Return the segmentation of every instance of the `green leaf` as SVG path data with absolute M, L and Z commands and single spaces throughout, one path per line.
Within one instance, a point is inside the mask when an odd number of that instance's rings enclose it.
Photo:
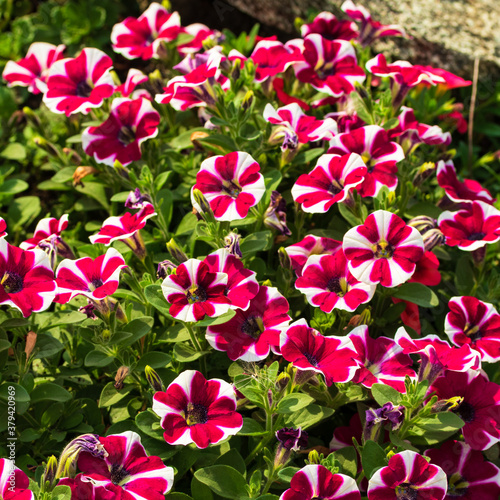
M 30 405 L 30 396 L 24 387 L 19 384 L 11 382 L 4 382 L 0 387 L 0 400 L 7 402 L 11 399 L 13 394 L 14 396 L 16 413 L 21 414 L 26 412 Z
M 163 368 L 171 362 L 171 356 L 167 354 L 162 352 L 153 351 L 145 354 L 141 357 L 134 370 L 142 370 L 148 365 L 154 369 Z
M 109 407 L 114 405 L 126 397 L 135 387 L 136 385 L 128 384 L 118 391 L 114 386 L 114 382 L 109 382 L 103 389 L 100 396 L 99 401 L 99 407 L 102 408 Z
M 38 331 L 40 333 L 51 329 L 58 326 L 72 324 L 80 323 L 86 319 L 86 315 L 80 312 L 76 311 L 58 311 L 48 315 L 46 320 L 41 325 Z
M 251 234 L 246 237 L 241 241 L 240 246 L 241 251 L 244 257 L 246 257 L 249 255 L 262 250 L 266 250 L 271 248 L 273 240 L 273 236 L 271 231 L 267 230 Z
M 342 203 L 338 203 L 337 205 L 339 209 L 339 211 L 343 218 L 352 226 L 356 226 L 360 224 L 361 222 L 350 210 L 346 205 Z
M 0 352 L 1 352 L 8 349 L 11 345 L 11 342 L 5 339 L 0 339 Z
M 71 500 L 72 492 L 71 494 L 71 489 L 69 486 L 65 485 L 57 485 L 53 490 L 51 494 L 51 500 Z
M 232 467 L 240 473 L 240 474 L 245 475 L 246 473 L 246 467 L 245 462 L 239 452 L 235 449 L 231 449 L 222 455 L 216 460 L 215 465 L 227 465 Z
M 454 279 L 457 290 L 460 295 L 469 295 L 474 285 L 474 274 L 471 262 L 470 256 L 468 254 L 460 257 L 457 262 L 454 275 Z
M 307 394 L 301 393 L 294 393 L 286 396 L 280 401 L 277 407 L 277 413 L 284 414 L 292 413 L 297 411 L 307 406 L 314 401 L 314 398 Z
M 196 479 L 205 484 L 215 493 L 221 497 L 236 500 L 245 499 L 249 499 L 246 487 L 246 480 L 238 471 L 231 467 L 226 465 L 214 465 L 196 471 L 194 475 Z
M 94 367 L 103 367 L 107 366 L 113 362 L 115 358 L 110 356 L 102 351 L 96 350 L 91 350 L 86 356 L 84 362 L 85 366 Z
M 9 318 L 0 324 L 0 328 L 2 328 L 6 330 L 13 328 L 22 327 L 28 326 L 30 323 L 27 319 L 23 318 Z
M 170 493 L 168 496 L 168 500 L 192 500 L 194 499 L 190 496 L 184 493 L 178 492 L 173 492 L 175 493 Z
M 149 285 L 144 289 L 144 293 L 146 300 L 162 314 L 168 318 L 173 320 L 173 318 L 169 313 L 169 305 L 166 301 L 161 290 L 161 285 Z
M 17 194 L 24 191 L 29 188 L 29 184 L 23 180 L 17 179 L 8 179 L 0 185 L 0 195 L 4 194 L 5 195 L 12 195 Z
M 143 337 L 150 332 L 154 323 L 154 318 L 149 316 L 144 316 L 133 320 L 123 327 L 121 330 L 132 335 L 130 336 L 126 336 L 123 340 L 119 340 L 116 344 L 124 347 L 129 346 Z M 120 332 L 116 332 L 117 334 Z
M 238 435 L 249 436 L 258 436 L 267 434 L 267 431 L 256 421 L 252 418 L 248 418 L 244 417 L 243 420 L 243 425 L 242 429 L 238 433 Z
M 0 157 L 10 160 L 22 161 L 26 159 L 26 149 L 24 145 L 20 143 L 11 143 L 6 146 L 7 147 L 0 152 Z
M 10 202 L 8 210 L 9 230 L 15 232 L 29 225 L 41 212 L 41 207 L 40 198 L 37 196 L 27 196 L 21 197 L 15 199 Z
M 334 452 L 334 458 L 338 461 L 342 468 L 340 472 L 348 475 L 356 479 L 357 471 L 357 452 L 353 446 L 348 447 L 342 448 Z
M 34 359 L 42 359 L 51 357 L 58 353 L 64 349 L 64 347 L 60 341 L 49 334 L 45 334 L 41 333 L 43 334 L 38 334 L 36 341 Z
M 72 399 L 72 395 L 65 389 L 59 385 L 50 382 L 46 382 L 37 386 L 30 394 L 32 404 L 42 401 L 49 401 L 66 402 Z
M 209 351 L 196 351 L 192 346 L 188 344 L 183 342 L 184 343 L 179 343 L 175 344 L 173 352 L 175 358 L 179 361 L 184 363 L 193 361 L 200 358 L 202 356 L 209 353 Z
M 223 324 L 227 322 L 235 316 L 236 312 L 235 310 L 231 309 L 225 313 L 217 317 L 213 318 L 208 318 L 200 321 L 196 323 L 196 326 L 200 326 L 203 327 L 212 325 L 216 325 Z
M 449 412 L 443 412 L 430 417 L 421 419 L 417 421 L 417 424 L 410 429 L 408 436 L 412 444 L 421 445 L 433 445 L 443 441 L 449 438 L 465 425 L 465 422 L 459 417 L 453 413 Z
M 304 408 L 287 416 L 285 423 L 288 426 L 300 427 L 303 429 L 310 427 L 331 416 L 334 412 L 334 410 L 330 408 L 324 407 L 315 404 L 311 404 Z
M 65 167 L 58 171 L 50 180 L 56 183 L 64 183 L 68 182 L 73 181 L 73 175 L 75 171 L 75 167 L 71 167 Z
M 422 307 L 435 307 L 439 305 L 439 300 L 436 294 L 428 287 L 420 283 L 414 282 L 416 283 L 405 283 L 396 289 L 396 293 L 393 294 L 393 297 L 408 301 L 416 304 Z
M 377 469 L 386 465 L 387 463 L 387 457 L 385 452 L 376 442 L 372 441 L 367 441 L 363 447 L 362 454 L 362 463 L 363 471 L 369 480 L 373 474 Z
M 221 152 L 225 154 L 238 150 L 238 147 L 232 138 L 219 134 L 213 134 L 207 137 L 196 139 L 201 143 L 211 150 L 215 152 L 220 154 Z
M 181 324 L 175 324 L 167 329 L 166 332 L 162 335 L 161 340 L 167 342 L 171 343 L 173 342 L 177 343 L 178 342 L 182 342 L 190 339 L 189 330 Z
M 293 467 L 289 466 L 291 467 L 286 467 L 282 469 L 278 472 L 278 477 L 284 481 L 288 483 L 290 483 L 292 479 L 296 472 L 297 472 L 301 469 L 297 467 Z
M 425 202 L 418 202 L 413 205 L 405 210 L 405 214 L 411 217 L 415 217 L 423 215 L 429 216 L 436 219 L 438 218 L 443 211 L 433 203 Z
M 135 422 L 138 428 L 147 435 L 157 440 L 164 442 L 163 434 L 163 430 L 161 427 L 160 418 L 150 409 L 146 410 L 148 411 L 143 411 L 137 414 L 135 418 Z
M 371 388 L 372 393 L 373 397 L 380 406 L 382 406 L 388 402 L 398 405 L 402 398 L 402 394 L 390 386 L 383 384 L 375 383 Z

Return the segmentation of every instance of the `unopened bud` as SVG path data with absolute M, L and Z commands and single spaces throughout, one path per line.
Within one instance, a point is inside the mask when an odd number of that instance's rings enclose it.
M 145 374 L 146 378 L 152 389 L 156 392 L 165 390 L 164 387 L 162 380 L 155 370 L 148 365 L 145 368 Z
M 292 269 L 292 264 L 289 256 L 285 249 L 286 248 L 280 247 L 278 251 L 278 255 L 279 259 L 280 267 L 284 269 Z
M 317 450 L 314 449 L 310 451 L 308 455 L 308 460 L 309 464 L 320 464 L 321 460 L 319 453 Z
M 209 203 L 203 194 L 199 189 L 192 189 L 192 201 L 194 207 L 203 218 L 204 220 L 209 221 L 216 221 Z
M 423 235 L 423 238 L 425 251 L 431 251 L 435 246 L 439 246 L 444 244 L 446 239 L 444 234 L 442 233 L 440 229 L 436 228 L 428 231 Z
M 234 60 L 231 68 L 230 75 L 231 80 L 235 81 L 239 80 L 241 73 L 241 60 L 239 59 L 235 59 L 237 60 Z
M 177 268 L 177 266 L 169 260 L 164 260 L 158 264 L 157 271 L 156 275 L 158 279 L 165 279 L 171 272 Z
M 41 482 L 44 488 L 44 491 L 50 491 L 55 481 L 57 471 L 58 463 L 57 459 L 53 454 L 47 461 L 44 472 L 42 476 L 42 480 Z
M 291 379 L 290 375 L 285 372 L 281 372 L 278 376 L 275 383 L 275 387 L 280 391 L 284 390 L 288 385 L 288 384 Z
M 244 97 L 241 105 L 244 110 L 248 110 L 252 106 L 254 99 L 254 93 L 252 90 L 248 90 Z
M 421 215 L 423 216 L 418 216 L 412 219 L 408 223 L 408 225 L 415 228 L 422 234 L 432 229 L 436 228 L 436 220 L 432 217 Z
M 25 349 L 26 359 L 30 359 L 29 358 L 35 346 L 37 339 L 37 335 L 34 331 L 29 331 L 26 338 Z
M 432 162 L 424 162 L 419 168 L 413 180 L 413 186 L 419 186 L 436 171 L 436 164 Z
M 59 153 L 56 147 L 51 143 L 44 138 L 39 136 L 33 137 L 33 141 L 36 145 L 37 146 L 45 151 L 49 154 L 54 157 L 58 157 Z
M 173 238 L 166 244 L 167 249 L 171 256 L 175 259 L 180 263 L 182 263 L 188 260 L 188 257 Z
M 125 366 L 121 366 L 118 370 L 116 375 L 115 378 L 115 382 L 114 386 L 117 390 L 121 390 L 123 387 L 123 383 L 130 371 L 129 367 Z
M 456 396 L 445 400 L 439 400 L 432 406 L 431 411 L 433 413 L 437 413 L 451 411 L 459 408 L 462 403 L 464 398 L 460 396 Z
M 66 155 L 67 155 L 69 159 L 73 161 L 74 164 L 79 165 L 82 163 L 82 159 L 80 155 L 74 150 L 70 148 L 66 147 L 64 147 L 62 151 Z

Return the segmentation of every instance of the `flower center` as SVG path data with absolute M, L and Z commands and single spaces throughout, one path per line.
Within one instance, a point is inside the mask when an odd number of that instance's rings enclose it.
M 478 233 L 473 233 L 468 236 L 467 239 L 470 241 L 476 241 L 481 240 L 485 237 L 486 233 L 482 232 L 476 232 Z
M 118 134 L 118 139 L 123 145 L 127 145 L 135 141 L 136 138 L 134 130 L 130 126 L 124 125 L 126 126 L 122 126 Z
M 203 302 L 207 300 L 208 296 L 206 292 L 203 288 L 196 285 L 192 287 L 186 292 L 186 296 L 189 303 L 192 304 L 196 302 Z
M 403 483 L 395 487 L 395 492 L 397 500 L 418 500 L 418 491 L 412 487 L 412 485 L 408 483 Z
M 23 290 L 23 278 L 18 274 L 14 272 L 10 271 L 6 271 L 3 276 L 0 282 L 4 289 L 7 294 L 14 294 L 19 292 Z
M 448 485 L 447 496 L 456 497 L 462 497 L 467 494 L 468 490 L 469 483 L 458 473 L 454 473 L 451 477 L 448 478 Z
M 246 334 L 255 339 L 258 339 L 260 335 L 265 329 L 262 317 L 258 316 L 249 316 L 246 320 L 241 326 L 241 331 Z
M 463 333 L 473 341 L 477 340 L 477 339 L 481 338 L 481 334 L 480 329 L 478 325 L 473 326 L 468 323 L 467 323 L 464 328 Z
M 242 190 L 241 186 L 235 181 L 233 180 L 224 180 L 223 183 L 222 189 L 233 198 L 237 198 L 240 193 Z
M 103 281 L 99 278 L 96 278 L 89 283 L 88 290 L 92 292 L 103 285 Z
M 394 250 L 390 244 L 386 241 L 384 240 L 380 240 L 377 244 L 373 245 L 372 246 L 372 250 L 374 253 L 375 258 L 387 258 L 385 259 L 391 258 L 394 252 Z
M 77 84 L 76 89 L 76 95 L 80 97 L 88 97 L 90 96 L 93 89 L 87 82 L 88 81 L 82 81 Z
M 329 291 L 335 293 L 337 296 L 342 297 L 348 292 L 348 287 L 347 280 L 343 277 L 340 278 L 336 277 L 330 279 L 327 284 L 326 287 Z
M 110 478 L 112 483 L 117 485 L 121 483 L 129 474 L 127 470 L 120 465 L 116 464 L 111 465 Z
M 462 401 L 457 408 L 452 410 L 455 413 L 461 418 L 464 422 L 469 423 L 473 421 L 475 417 L 475 408 L 469 403 L 465 401 Z
M 185 411 L 186 424 L 190 426 L 202 423 L 203 424 L 208 421 L 208 412 L 207 408 L 203 405 L 189 402 Z
M 332 182 L 328 188 L 328 192 L 335 196 L 343 190 L 343 187 L 338 180 L 332 180 Z
M 308 361 L 312 366 L 317 367 L 318 363 L 318 362 L 317 358 L 313 355 L 307 352 L 305 352 L 304 355 Z

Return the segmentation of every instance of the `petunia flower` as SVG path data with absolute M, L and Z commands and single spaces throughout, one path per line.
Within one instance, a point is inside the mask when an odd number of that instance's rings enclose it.
M 112 60 L 103 52 L 94 48 L 84 48 L 77 58 L 67 58 L 56 61 L 50 68 L 47 83 L 47 90 L 42 100 L 53 113 L 64 113 L 68 116 L 79 112 L 86 114 L 93 108 L 100 107 L 105 99 L 113 94 L 115 86 L 110 72 L 112 65 Z
M 255 81 L 261 84 L 267 80 L 272 79 L 279 74 L 285 72 L 288 67 L 294 63 L 302 59 L 300 52 L 297 48 L 289 44 L 284 44 L 278 41 L 266 40 L 261 40 L 256 45 L 249 58 L 252 60 L 255 66 Z
M 283 141 L 282 146 L 282 151 L 290 147 L 290 144 L 296 144 L 296 147 L 311 142 L 321 140 L 330 140 L 337 132 L 337 124 L 331 117 L 324 120 L 319 120 L 312 116 L 305 115 L 300 107 L 296 102 L 276 109 L 269 103 L 265 107 L 263 115 L 265 120 L 276 126 L 268 141 L 273 144 Z
M 45 252 L 37 248 L 30 250 L 24 250 L 9 244 L 4 238 L 0 238 L 0 304 L 13 307 L 21 311 L 24 317 L 28 317 L 33 312 L 38 312 L 46 310 L 55 298 L 57 291 L 57 287 L 49 258 Z
M 441 68 L 436 68 L 429 66 L 420 66 L 416 65 L 422 68 L 428 72 L 444 79 L 444 82 L 439 83 L 440 86 L 442 86 L 448 90 L 472 85 L 472 81 L 466 80 L 448 71 Z
M 289 489 L 282 493 L 279 500 L 311 500 L 315 499 L 334 500 L 361 500 L 361 495 L 354 479 L 349 476 L 342 474 L 334 474 L 324 466 L 316 464 L 310 464 L 297 471 L 292 478 Z
M 357 354 L 355 358 L 361 366 L 353 378 L 353 382 L 371 388 L 374 383 L 381 383 L 395 388 L 398 392 L 405 393 L 405 378 L 408 376 L 413 379 L 417 377 L 411 366 L 414 364 L 409 355 L 405 354 L 402 349 L 394 340 L 387 337 L 372 338 L 369 334 L 367 325 L 362 325 L 353 329 L 348 336 L 354 347 Z
M 73 479 L 69 478 L 62 478 L 58 484 L 70 486 L 72 493 L 72 498 L 81 498 L 99 500 L 121 499 L 126 500 L 157 500 L 163 497 L 173 487 L 174 475 L 173 467 L 167 467 L 158 456 L 148 456 L 141 442 L 140 436 L 131 430 L 122 433 L 98 438 L 105 451 L 105 456 L 99 457 L 87 451 L 81 451 L 78 457 L 78 469 L 82 472 Z
M 207 327 L 206 338 L 211 346 L 220 351 L 226 351 L 229 358 L 234 361 L 238 359 L 249 362 L 261 361 L 267 357 L 271 349 L 279 354 L 279 336 L 282 329 L 288 326 L 291 318 L 288 313 L 290 305 L 277 288 L 264 286 L 260 286 L 259 292 L 250 302 L 245 310 L 237 309 L 235 316 L 226 323 Z
M 341 10 L 354 20 L 361 22 L 361 28 L 357 37 L 357 40 L 363 48 L 369 45 L 374 41 L 379 38 L 390 36 L 398 36 L 407 37 L 405 29 L 397 25 L 384 25 L 379 22 L 372 19 L 369 11 L 362 6 L 354 4 L 351 0 L 347 0 L 341 5 Z
M 27 87 L 30 93 L 37 94 L 46 92 L 47 88 L 48 69 L 58 60 L 63 58 L 63 53 L 65 49 L 65 45 L 60 45 L 56 46 L 45 42 L 35 42 L 30 45 L 26 57 L 16 62 L 12 61 L 8 61 L 4 69 L 2 76 L 6 80 L 9 87 L 16 86 Z
M 244 310 L 248 309 L 251 300 L 256 296 L 259 291 L 259 285 L 257 281 L 255 272 L 245 268 L 240 259 L 233 255 L 226 249 L 220 249 L 206 256 L 203 262 L 207 264 L 210 272 L 215 273 L 223 273 L 227 274 L 227 284 L 224 293 L 231 302 L 231 308 Z
M 5 221 L 1 216 L 0 218 L 0 238 L 5 238 L 3 237 L 7 236 L 6 229 L 7 231 L 7 225 Z
M 292 267 L 299 278 L 302 274 L 302 270 L 308 259 L 312 255 L 323 255 L 327 254 L 334 255 L 342 246 L 342 242 L 326 237 L 319 237 L 312 235 L 307 235 L 304 239 L 297 243 L 286 247 L 285 250 L 290 259 Z
M 264 179 L 260 172 L 260 166 L 247 152 L 233 152 L 222 156 L 213 156 L 203 161 L 196 177 L 196 183 L 193 189 L 199 189 L 208 201 L 215 218 L 219 221 L 232 221 L 246 218 L 251 207 L 255 206 L 261 199 L 265 191 Z M 196 210 L 201 211 L 201 209 L 191 193 L 191 199 Z
M 386 131 L 381 127 L 374 125 L 368 125 L 336 136 L 330 141 L 329 154 L 342 155 L 353 153 L 360 155 L 368 170 L 363 182 L 357 186 L 357 191 L 363 196 L 376 196 L 383 186 L 387 186 L 390 191 L 395 191 L 397 184 L 397 163 L 405 158 L 402 147 L 395 142 L 391 142 Z
M 92 244 L 101 243 L 108 246 L 114 241 L 120 240 L 127 244 L 141 259 L 145 254 L 145 249 L 139 231 L 144 228 L 148 219 L 156 215 L 153 205 L 150 203 L 144 203 L 142 208 L 137 213 L 133 214 L 127 212 L 122 216 L 112 216 L 106 219 L 98 233 L 89 237 Z
M 467 372 L 450 371 L 437 379 L 429 388 L 429 394 L 435 393 L 440 401 L 456 401 L 451 410 L 461 418 L 465 423 L 461 430 L 465 441 L 473 450 L 485 450 L 500 441 L 500 386 L 490 381 L 480 373 L 474 370 Z
M 230 299 L 226 297 L 225 293 L 228 277 L 226 273 L 218 272 L 211 272 L 207 264 L 196 259 L 190 259 L 178 266 L 174 274 L 167 276 L 161 285 L 163 294 L 168 303 L 171 304 L 169 311 L 172 316 L 184 322 L 193 322 L 200 321 L 206 314 L 210 317 L 217 317 L 228 311 L 231 305 Z
M 0 497 L 4 500 L 34 500 L 34 493 L 28 489 L 29 487 L 29 478 L 23 471 L 16 467 L 14 461 L 0 457 Z
M 292 188 L 292 195 L 295 202 L 299 203 L 304 211 L 310 213 L 325 213 L 336 203 L 343 202 L 348 196 L 351 189 L 360 185 L 364 182 L 368 169 L 361 157 L 355 153 L 340 155 L 334 154 L 325 154 L 320 156 L 315 167 L 310 173 L 301 175 Z
M 148 139 L 156 137 L 158 133 L 158 127 L 160 120 L 159 114 L 148 100 L 141 98 L 133 100 L 126 98 L 117 98 L 112 101 L 110 116 L 100 125 L 86 128 L 82 134 L 82 146 L 86 154 L 93 157 L 97 162 L 112 166 L 118 161 L 124 166 L 141 159 L 141 144 Z
M 310 34 L 317 33 L 329 40 L 351 40 L 357 38 L 358 34 L 358 30 L 356 25 L 353 21 L 339 20 L 330 12 L 320 12 L 311 23 L 304 23 L 300 29 L 302 38 Z
M 359 282 L 349 271 L 346 259 L 342 250 L 340 248 L 334 255 L 310 255 L 302 271 L 302 275 L 296 280 L 295 287 L 306 295 L 307 301 L 312 305 L 319 308 L 328 314 L 334 309 L 346 310 L 352 312 L 356 310 L 359 305 L 370 301 L 376 291 L 376 286 Z
M 441 275 L 438 269 L 439 265 L 439 261 L 435 254 L 430 251 L 426 251 L 423 255 L 420 260 L 417 261 L 415 270 L 412 276 L 408 281 L 421 283 L 427 286 L 437 286 L 441 281 Z
M 218 379 L 206 380 L 200 372 L 192 370 L 186 370 L 179 375 L 168 387 L 165 392 L 156 392 L 153 398 L 153 411 L 160 416 L 166 442 L 172 445 L 186 445 L 194 442 L 198 448 L 206 448 L 211 444 L 216 444 L 230 436 L 237 434 L 242 427 L 243 423 L 242 416 L 236 412 L 236 398 L 233 386 L 222 380 Z
M 113 294 L 117 289 L 119 284 L 119 277 L 121 270 L 127 266 L 121 254 L 115 248 L 109 248 L 105 254 L 93 259 L 86 257 L 75 260 L 65 259 L 59 265 L 56 271 L 56 280 L 58 287 L 58 297 L 56 301 L 60 303 L 66 303 L 78 295 L 83 295 L 90 299 L 97 301 L 101 300 L 108 296 Z
M 230 80 L 221 73 L 220 67 L 223 57 L 217 50 L 213 49 L 203 54 L 189 55 L 178 65 L 173 68 L 183 71 L 184 75 L 177 76 L 168 81 L 163 94 L 157 94 L 155 97 L 156 102 L 163 104 L 169 103 L 176 111 L 182 111 L 196 107 L 211 107 L 215 106 L 217 99 L 216 93 L 214 87 L 217 83 L 225 91 L 230 88 Z
M 483 188 L 476 180 L 466 179 L 462 182 L 458 180 L 455 168 L 452 160 L 445 161 L 440 160 L 437 165 L 437 179 L 439 186 L 443 188 L 448 198 L 457 203 L 471 203 L 474 201 L 480 201 L 492 205 L 495 201 L 488 190 Z
M 466 296 L 451 298 L 448 304 L 450 311 L 446 316 L 445 321 L 444 330 L 452 343 L 458 346 L 468 346 L 479 353 L 482 361 L 490 363 L 500 361 L 500 316 L 495 308 L 492 304 L 481 301 L 474 297 Z
M 147 99 L 152 100 L 152 96 L 147 91 L 143 89 L 135 90 L 137 86 L 150 80 L 142 71 L 134 68 L 130 68 L 128 72 L 124 84 L 119 85 L 115 88 L 115 92 L 119 92 L 123 97 L 129 97 L 136 100 L 139 96 Z
M 500 496 L 500 469 L 490 461 L 486 461 L 482 453 L 473 449 L 468 445 L 460 441 L 447 441 L 438 448 L 426 450 L 423 455 L 430 458 L 430 463 L 441 467 L 447 475 L 448 485 L 447 493 L 444 500 L 454 500 L 458 498 L 465 500 L 497 500 Z
M 212 41 L 217 43 L 225 37 L 218 31 L 212 30 L 207 26 L 201 23 L 195 23 L 190 25 L 180 28 L 180 35 L 185 34 L 190 35 L 192 39 L 177 46 L 178 52 L 183 56 L 201 51 L 203 48 L 203 43 L 206 41 Z
M 342 383 L 350 381 L 354 376 L 359 364 L 355 359 L 356 355 L 351 340 L 346 337 L 324 336 L 314 329 L 308 326 L 304 319 L 300 319 L 281 331 L 280 338 L 280 348 L 283 358 L 290 362 L 300 371 L 313 371 L 324 375 L 326 384 L 330 386 L 334 383 Z
M 306 36 L 303 43 L 303 61 L 299 61 L 293 64 L 294 71 L 299 81 L 310 84 L 315 89 L 334 97 L 339 97 L 353 91 L 355 83 L 362 83 L 366 77 L 362 68 L 358 66 L 354 48 L 347 40 L 328 40 L 319 34 L 314 33 Z
M 380 284 L 386 287 L 395 287 L 407 281 L 412 275 L 415 270 L 416 264 L 424 254 L 424 246 L 422 237 L 417 229 L 409 226 L 398 216 L 387 211 L 379 210 L 367 216 L 364 224 L 351 229 L 344 235 L 343 246 L 344 253 L 348 261 L 349 269 L 355 278 L 365 283 L 372 284 Z
M 139 18 L 128 17 L 122 22 L 114 25 L 111 34 L 111 41 L 113 46 L 113 50 L 128 59 L 141 58 L 145 60 L 159 57 L 162 42 L 168 42 L 174 40 L 178 35 L 180 31 L 180 15 L 176 12 L 170 14 L 160 3 L 153 2 L 149 6 L 142 14 Z
M 442 340 L 436 335 L 428 335 L 422 338 L 416 339 L 412 339 L 402 326 L 396 331 L 395 340 L 403 350 L 404 354 L 419 354 L 421 361 L 419 372 L 419 380 L 427 380 L 431 383 L 438 377 L 448 371 L 466 372 L 471 369 L 478 370 L 481 364 L 480 355 L 465 344 L 460 348 L 450 346 L 448 342 Z
M 368 493 L 368 500 L 444 500 L 447 489 L 447 480 L 445 472 L 437 465 L 429 464 L 423 456 L 413 451 L 406 450 L 392 456 L 389 460 L 388 465 L 376 471 L 369 480 Z
M 468 203 L 464 208 L 455 212 L 448 211 L 442 212 L 438 219 L 438 224 L 440 231 L 444 234 L 446 244 L 450 246 L 458 246 L 459 249 L 466 251 L 474 251 L 488 244 L 494 243 L 500 240 L 500 211 L 488 204 L 481 201 L 473 201 L 472 203 Z

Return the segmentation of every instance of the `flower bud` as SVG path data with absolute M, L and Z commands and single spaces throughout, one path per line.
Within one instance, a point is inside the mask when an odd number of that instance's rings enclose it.
M 152 389 L 156 392 L 165 390 L 164 385 L 160 377 L 155 370 L 148 365 L 145 368 L 145 374 L 146 378 Z
M 39 136 L 37 136 L 33 138 L 33 143 L 34 141 L 35 145 L 47 152 L 50 155 L 54 157 L 58 157 L 59 153 L 56 147 L 51 143 L 44 138 Z
M 415 228 L 422 234 L 432 229 L 436 228 L 436 220 L 432 217 L 421 215 L 423 216 L 418 216 L 412 219 L 408 223 L 408 225 Z
M 125 205 L 126 208 L 137 209 L 142 209 L 145 203 L 151 203 L 152 205 L 152 200 L 149 194 L 146 193 L 142 194 L 139 188 L 134 189 L 136 190 L 130 192 L 126 200 Z
M 366 417 L 365 426 L 363 434 L 363 438 L 365 442 L 369 440 L 377 441 L 383 424 L 389 423 L 392 430 L 397 430 L 402 424 L 404 420 L 404 407 L 402 406 L 395 407 L 391 402 L 387 402 L 382 408 L 377 409 L 369 408 L 366 412 Z
M 288 384 L 291 379 L 290 375 L 285 372 L 281 372 L 278 376 L 275 383 L 275 387 L 280 391 L 284 390 L 288 385 Z
M 180 263 L 182 263 L 188 260 L 187 256 L 174 239 L 172 238 L 166 245 L 167 249 L 171 256 L 175 259 Z
M 198 189 L 192 189 L 193 196 L 195 203 L 194 205 L 197 211 L 205 218 L 208 216 L 208 218 L 213 219 L 213 213 L 209 203 L 204 196 L 202 192 Z
M 121 366 L 118 370 L 115 377 L 115 382 L 114 386 L 117 390 L 121 390 L 123 387 L 123 383 L 125 379 L 128 375 L 130 371 L 129 367 L 125 366 Z
M 88 304 L 79 308 L 78 311 L 81 312 L 86 315 L 88 319 L 98 320 L 96 319 L 98 319 L 94 312 L 96 308 L 93 302 L 89 299 L 88 300 Z
M 87 452 L 96 458 L 103 459 L 107 457 L 108 453 L 100 442 L 99 440 L 99 436 L 94 434 L 84 434 L 72 440 L 63 450 L 60 456 L 55 478 L 67 477 L 71 478 L 75 476 L 78 457 L 81 452 Z
M 241 236 L 237 233 L 231 232 L 224 237 L 224 246 L 229 252 L 231 254 L 241 259 L 243 257 L 242 253 L 240 249 L 240 244 Z
M 280 247 L 278 251 L 278 255 L 279 259 L 280 267 L 284 269 L 292 269 L 292 266 L 290 258 L 284 247 Z
M 282 467 L 289 461 L 292 451 L 297 451 L 303 448 L 307 447 L 308 440 L 308 436 L 307 432 L 302 431 L 300 427 L 296 429 L 292 428 L 283 428 L 277 431 L 275 435 L 279 443 L 276 453 L 274 463 L 274 468 L 277 469 Z
M 308 455 L 308 460 L 309 464 L 320 464 L 321 460 L 319 453 L 317 450 L 314 449 L 310 451 Z
M 57 458 L 52 454 L 47 461 L 41 482 L 44 491 L 50 491 L 55 482 L 58 464 Z
M 29 331 L 27 334 L 25 345 L 25 349 L 26 359 L 30 359 L 29 358 L 35 346 L 37 339 L 37 335 L 34 331 Z
M 74 164 L 79 165 L 82 163 L 82 159 L 78 153 L 74 150 L 70 148 L 66 147 L 64 147 L 62 151 L 66 155 L 67 155 L 69 159 L 73 161 Z
M 158 279 L 165 279 L 171 272 L 177 268 L 177 266 L 169 260 L 164 260 L 158 264 L 157 271 L 156 275 Z
M 413 186 L 419 186 L 436 171 L 436 164 L 432 162 L 425 162 L 419 167 L 415 176 L 413 180 Z
M 451 411 L 458 409 L 462 402 L 463 402 L 464 398 L 460 396 L 456 396 L 445 400 L 439 400 L 432 406 L 431 411 L 433 413 L 437 413 Z
M 83 181 L 82 183 L 83 178 L 89 175 L 94 174 L 98 172 L 94 167 L 90 166 L 80 166 L 75 169 L 75 170 L 73 174 L 73 186 L 83 186 Z
M 243 109 L 245 111 L 251 108 L 252 105 L 254 100 L 254 93 L 252 90 L 248 90 L 244 97 L 242 102 L 241 105 Z
M 196 131 L 191 134 L 190 139 L 191 143 L 192 143 L 195 150 L 198 151 L 204 151 L 204 147 L 202 143 L 199 142 L 200 139 L 204 139 L 210 135 L 206 132 L 202 131 Z
M 442 233 L 440 229 L 436 228 L 437 229 L 432 229 L 426 232 L 423 236 L 424 245 L 425 251 L 431 251 L 435 246 L 439 246 L 444 244 L 446 239 L 444 234 Z

